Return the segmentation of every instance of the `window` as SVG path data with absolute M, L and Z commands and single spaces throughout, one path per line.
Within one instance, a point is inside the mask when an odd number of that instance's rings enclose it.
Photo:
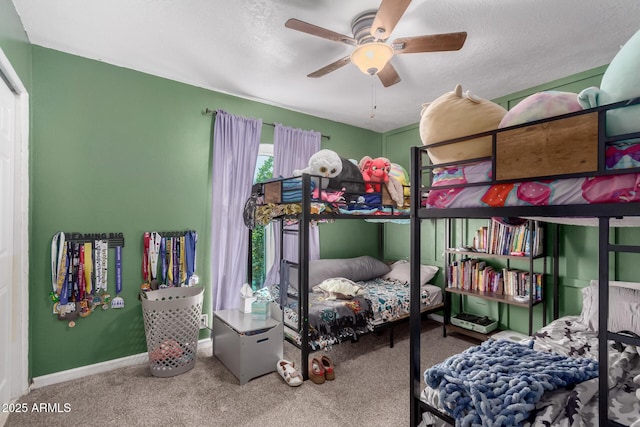
M 266 274 L 273 261 L 272 236 L 270 225 L 266 226 L 257 225 L 252 231 L 251 241 L 252 277 L 252 288 L 255 289 L 261 288 L 265 280 Z M 273 144 L 260 144 L 259 152 L 254 177 L 254 182 L 263 182 L 273 177 Z

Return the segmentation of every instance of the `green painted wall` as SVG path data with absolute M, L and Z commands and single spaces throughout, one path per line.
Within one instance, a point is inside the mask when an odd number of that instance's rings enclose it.
M 561 226 L 559 234 L 560 244 L 560 269 L 559 298 L 560 315 L 580 313 L 581 308 L 581 289 L 598 276 L 597 229 L 593 227 Z M 528 95 L 545 90 L 567 91 L 576 93 L 589 86 L 598 86 L 607 65 L 492 100 L 507 108 L 511 108 Z M 465 303 L 465 309 L 475 314 L 498 316 L 502 319 L 502 327 L 525 333 L 528 328 L 527 311 L 521 308 L 503 305 L 499 307 L 494 303 L 475 298 L 468 297 Z M 408 168 L 410 160 L 409 147 L 421 144 L 419 133 L 419 122 L 415 124 L 383 134 L 383 153 Z M 442 252 L 444 245 L 444 220 L 424 220 L 423 224 L 422 237 L 422 262 L 443 267 L 444 263 Z M 396 225 L 386 225 L 393 230 L 385 235 L 385 258 L 390 259 L 409 258 L 409 228 Z M 612 258 L 611 277 L 620 280 L 637 281 L 640 270 L 634 263 L 629 254 L 621 254 Z M 460 236 L 465 231 L 470 236 L 484 222 L 480 220 L 460 220 L 454 228 L 454 235 Z M 617 242 L 637 242 L 640 238 L 640 229 L 626 229 L 611 231 Z M 542 325 L 542 313 L 541 308 L 536 308 L 534 326 L 536 328 Z M 549 286 L 548 298 L 548 320 L 551 315 L 551 290 Z M 442 274 L 438 274 L 435 279 L 436 283 L 442 286 Z M 551 273 L 551 258 L 547 264 L 547 271 Z M 547 234 L 550 242 L 551 234 Z
M 139 353 L 146 351 L 141 305 L 137 298 L 141 277 L 142 232 L 194 229 L 198 232 L 198 272 L 206 289 L 204 311 L 210 314 L 209 225 L 211 195 L 212 117 L 201 113 L 207 107 L 305 129 L 314 129 L 332 137 L 322 140 L 323 148 L 330 148 L 347 157 L 378 156 L 381 151 L 381 134 L 218 93 L 33 45 L 33 82 L 32 107 L 33 123 L 31 222 L 30 287 L 30 372 L 33 377 Z M 78 321 L 73 329 L 52 314 L 49 253 L 52 234 L 60 230 L 88 233 L 123 232 L 125 237 L 123 256 L 124 310 L 100 311 Z M 354 256 L 363 253 L 376 253 L 378 234 L 376 225 L 353 222 L 321 227 L 321 249 L 323 257 Z M 273 128 L 264 125 L 262 142 L 273 142 Z M 112 269 L 109 274 L 109 290 L 115 291 Z M 239 238 L 245 238 L 246 230 L 238 230 Z

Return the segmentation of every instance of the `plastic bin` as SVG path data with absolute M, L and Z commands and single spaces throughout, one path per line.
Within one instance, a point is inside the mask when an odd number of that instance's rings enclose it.
M 175 287 L 140 293 L 141 297 L 144 323 L 151 374 L 158 377 L 169 377 L 181 374 L 188 371 L 194 367 L 196 359 L 199 330 L 204 288 L 200 287 Z

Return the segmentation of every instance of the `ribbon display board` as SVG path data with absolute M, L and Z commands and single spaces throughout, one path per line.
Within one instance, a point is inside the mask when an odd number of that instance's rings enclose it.
M 96 233 L 58 232 L 53 235 L 51 246 L 51 288 L 50 297 L 54 303 L 53 312 L 59 320 L 68 321 L 69 327 L 74 327 L 76 320 L 80 317 L 87 317 L 99 307 L 103 310 L 110 308 L 124 308 L 124 301 L 119 294 L 122 290 L 122 249 L 124 245 L 124 238 L 123 233 Z M 116 296 L 113 300 L 107 290 L 108 280 L 108 251 L 112 247 L 116 252 L 115 274 Z

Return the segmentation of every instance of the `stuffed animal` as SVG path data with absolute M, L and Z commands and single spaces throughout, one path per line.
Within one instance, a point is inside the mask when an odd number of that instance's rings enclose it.
M 445 93 L 432 102 L 424 105 L 421 112 L 420 129 L 420 135 L 423 145 L 429 146 L 435 143 L 496 129 L 507 111 L 501 106 L 488 100 L 471 95 L 468 91 L 463 95 L 461 86 L 457 85 L 454 91 Z M 491 155 L 491 137 L 487 136 L 448 145 L 441 146 L 428 149 L 428 154 L 433 164 L 458 161 Z
M 365 182 L 365 189 L 367 193 L 376 192 L 381 192 L 381 183 L 388 183 L 389 181 L 390 161 L 386 158 L 380 157 L 373 159 L 366 155 L 360 162 L 360 169 Z
M 365 184 L 359 168 L 355 161 L 340 157 L 342 166 L 341 171 L 338 175 L 331 178 L 328 185 L 327 189 L 345 192 L 344 197 L 347 202 L 356 201 L 358 197 L 365 193 Z
M 530 122 L 582 110 L 582 108 L 578 101 L 578 94 L 570 92 L 554 91 L 543 91 L 529 96 L 520 101 L 517 105 L 510 109 L 499 123 L 498 128 L 502 128 Z
M 293 176 L 300 176 L 304 173 L 321 176 L 320 188 L 326 189 L 329 185 L 330 180 L 329 179 L 337 176 L 342 172 L 343 164 L 341 157 L 334 151 L 326 149 L 322 149 L 311 156 L 308 163 L 308 167 L 300 170 L 297 169 L 293 171 Z
M 402 185 L 395 177 L 390 174 L 392 164 L 387 158 L 381 157 L 373 159 L 368 156 L 364 156 L 359 163 L 359 167 L 365 182 L 365 188 L 368 193 L 375 192 L 380 192 L 382 195 L 382 203 L 386 205 L 395 205 L 401 208 L 404 204 L 404 190 Z
M 586 109 L 640 97 L 640 49 L 640 30 L 629 39 L 615 56 L 607 68 L 602 78 L 599 90 L 595 87 L 588 88 L 579 93 L 578 100 L 582 107 Z M 640 131 L 640 105 L 620 108 L 613 111 L 607 112 L 606 123 L 606 131 L 608 136 L 618 135 Z

